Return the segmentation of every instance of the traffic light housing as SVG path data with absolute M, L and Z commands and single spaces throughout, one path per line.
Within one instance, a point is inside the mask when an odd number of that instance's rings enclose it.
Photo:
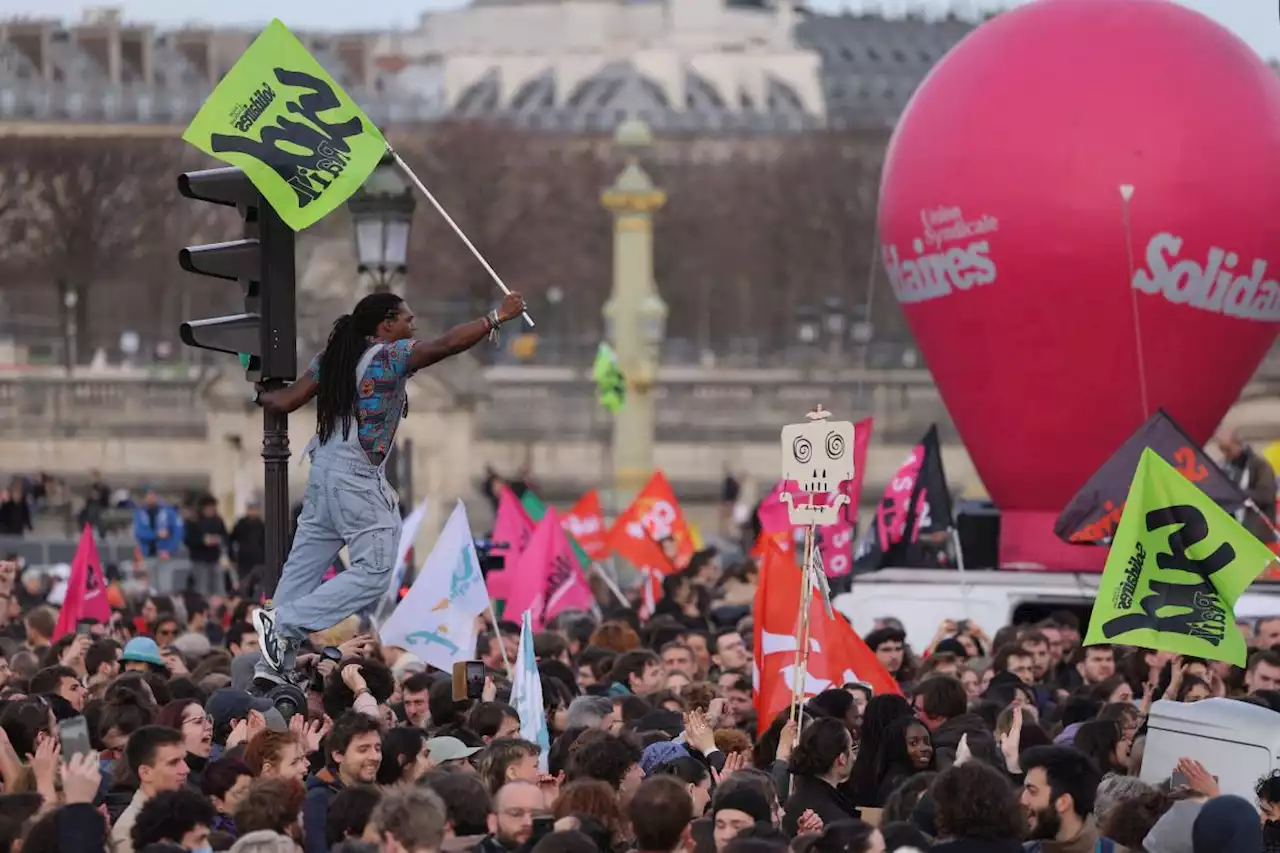
M 238 355 L 253 381 L 293 381 L 297 374 L 295 236 L 240 168 L 228 167 L 182 173 L 178 178 L 179 193 L 189 199 L 236 208 L 244 222 L 244 239 L 227 242 L 189 247 L 179 250 L 179 266 L 188 272 L 240 283 L 244 302 L 243 313 L 182 323 L 179 337 L 188 346 Z

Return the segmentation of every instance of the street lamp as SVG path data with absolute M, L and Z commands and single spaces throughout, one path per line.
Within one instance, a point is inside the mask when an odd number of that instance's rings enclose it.
M 413 191 L 389 154 L 384 157 L 365 183 L 349 200 L 348 205 L 354 227 L 359 274 L 368 273 L 372 277 L 375 291 L 389 291 L 393 280 L 406 272 L 409 238 L 416 202 Z

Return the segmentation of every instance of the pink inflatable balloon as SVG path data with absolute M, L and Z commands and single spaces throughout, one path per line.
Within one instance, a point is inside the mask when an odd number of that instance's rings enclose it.
M 880 196 L 882 252 L 889 279 L 983 482 L 1002 513 L 1001 561 L 1038 563 L 1048 568 L 1080 568 L 1103 555 L 1057 544 L 1050 532 L 1052 520 L 1092 472 L 1157 408 L 1164 407 L 1198 442 L 1207 440 L 1275 339 L 1280 313 L 1280 87 L 1275 72 L 1233 34 L 1198 13 L 1166 0 L 1042 0 L 1001 15 L 979 28 L 946 56 L 914 95 L 889 145 Z

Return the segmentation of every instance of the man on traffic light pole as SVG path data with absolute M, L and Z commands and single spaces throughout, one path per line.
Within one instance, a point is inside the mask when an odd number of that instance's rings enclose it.
M 525 303 L 519 294 L 507 294 L 500 306 L 482 318 L 457 326 L 435 341 L 415 341 L 414 315 L 402 298 L 390 293 L 375 293 L 362 298 L 352 313 L 337 319 L 324 351 L 315 356 L 305 374 L 288 387 L 258 393 L 256 402 L 268 409 L 290 414 L 317 397 L 317 432 L 306 450 L 311 460 L 309 479 L 294 541 L 271 602 L 253 616 L 263 655 L 254 675 L 271 683 L 290 683 L 298 645 L 312 632 L 327 629 L 376 602 L 383 594 L 396 561 L 401 524 L 397 496 L 386 480 L 385 466 L 400 418 L 406 413 L 406 381 L 417 371 L 469 349 L 523 312 Z M 322 585 L 322 576 L 345 544 L 351 568 Z

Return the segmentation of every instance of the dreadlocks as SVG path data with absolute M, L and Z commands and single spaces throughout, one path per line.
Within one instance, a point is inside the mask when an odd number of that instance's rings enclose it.
M 394 318 L 400 310 L 404 300 L 392 293 L 380 292 L 371 294 L 360 300 L 351 314 L 342 315 L 335 322 L 320 361 L 317 402 L 317 433 L 321 443 L 327 442 L 334 433 L 337 422 L 341 420 L 343 438 L 349 437 L 352 421 L 358 411 L 358 404 L 355 371 L 368 347 L 368 339 L 376 334 L 379 325 L 385 320 Z

